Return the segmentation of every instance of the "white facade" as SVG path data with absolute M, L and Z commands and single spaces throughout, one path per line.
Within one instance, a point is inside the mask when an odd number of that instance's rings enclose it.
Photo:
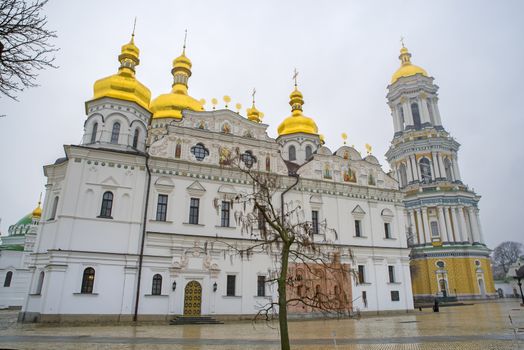
M 267 276 L 273 268 L 274 258 L 266 253 L 255 252 L 249 256 L 237 256 L 226 246 L 246 246 L 251 233 L 259 229 L 253 226 L 252 213 L 234 200 L 235 196 L 252 188 L 246 175 L 224 163 L 228 151 L 256 158 L 254 169 L 278 174 L 285 185 L 292 182 L 281 145 L 267 135 L 267 125 L 252 122 L 229 110 L 206 112 L 185 111 L 183 120 L 166 123 L 153 119 L 148 135 L 150 144 L 147 155 L 143 152 L 147 127 L 150 115 L 134 103 L 110 98 L 104 98 L 86 103 L 88 116 L 82 145 L 65 146 L 66 157 L 44 168 L 48 179 L 41 223 L 30 268 L 32 275 L 29 292 L 20 317 L 24 321 L 61 321 L 77 319 L 99 319 L 130 320 L 138 303 L 139 318 L 165 319 L 184 313 L 185 286 L 195 280 L 202 286 L 201 315 L 253 316 L 266 301 L 276 298 L 276 290 L 267 285 L 265 296 L 257 296 L 257 276 Z M 408 310 L 413 308 L 402 194 L 397 189 L 397 182 L 383 172 L 375 157 L 369 156 L 364 159 L 352 148 L 343 146 L 333 154 L 309 136 L 314 155 L 307 163 L 301 152 L 295 169 L 300 178 L 298 185 L 286 195 L 285 202 L 301 205 L 300 220 L 311 221 L 312 210 L 318 213 L 320 221 L 333 230 L 321 229 L 314 240 L 330 242 L 342 248 L 351 247 L 355 259 L 344 253 L 340 259 L 356 270 L 358 265 L 364 266 L 365 279 L 363 284 L 352 279 L 353 310 L 366 311 Z M 94 268 L 94 281 L 90 290 L 82 290 L 85 270 Z M 229 225 L 223 225 L 221 209 L 224 201 L 231 203 Z M 198 223 L 189 219 L 191 198 L 198 199 Z M 113 194 L 110 214 L 101 207 L 107 192 Z M 227 295 L 227 276 L 235 276 L 234 295 Z M 111 138 L 113 124 L 118 121 L 121 132 L 116 143 Z M 166 217 L 158 216 L 159 202 L 167 200 Z M 153 281 L 161 276 L 161 290 L 154 293 Z M 132 142 L 135 128 L 140 130 L 138 146 Z M 95 122 L 99 124 L 94 139 L 90 137 Z M 360 235 L 356 235 L 355 220 L 360 220 Z M 390 281 L 389 265 L 393 268 L 395 279 Z M 142 267 L 140 263 L 142 239 L 144 239 Z M 392 301 L 392 291 L 398 292 L 398 300 Z M 285 145 L 295 142 L 286 134 Z M 201 161 L 196 158 L 199 151 L 205 156 Z M 297 139 L 297 145 L 306 143 Z

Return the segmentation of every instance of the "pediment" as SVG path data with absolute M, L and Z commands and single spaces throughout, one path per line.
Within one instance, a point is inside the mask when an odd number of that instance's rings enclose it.
M 237 191 L 233 186 L 225 184 L 226 185 L 221 185 L 218 190 L 219 193 L 230 194 L 236 194 L 237 192 Z
M 187 187 L 187 191 L 191 194 L 198 195 L 203 195 L 206 191 L 206 190 L 198 181 L 194 181 L 191 185 Z
M 109 186 L 119 186 L 118 182 L 111 176 L 110 176 L 106 178 L 101 182 L 102 185 Z
M 355 215 L 364 215 L 367 213 L 359 206 L 361 205 L 356 205 L 354 209 L 352 210 L 352 214 Z
M 312 195 L 310 198 L 310 203 L 315 204 L 321 204 L 323 203 L 322 198 L 321 196 L 317 195 Z

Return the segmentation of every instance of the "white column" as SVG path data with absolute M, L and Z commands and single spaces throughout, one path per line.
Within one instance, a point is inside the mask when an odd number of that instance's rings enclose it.
M 455 242 L 456 239 L 455 238 L 453 234 L 450 217 L 450 208 L 446 207 L 444 207 L 445 219 L 446 227 L 448 235 L 448 241 L 451 242 Z
M 455 176 L 455 180 L 461 180 L 461 177 L 458 165 L 458 162 L 456 156 L 454 157 L 452 157 L 452 164 L 453 164 L 452 168 Z
M 435 158 L 432 157 L 430 161 L 431 175 L 433 181 L 435 181 L 436 177 Z
M 439 206 L 438 209 L 438 215 L 440 232 L 441 241 L 445 241 L 450 242 L 450 236 L 446 227 L 446 225 L 444 215 L 444 211 L 443 207 Z
M 458 208 L 459 220 L 461 228 L 461 232 L 462 240 L 465 242 L 469 242 L 471 241 L 467 225 L 465 218 L 464 211 L 463 212 L 464 207 L 460 206 Z
M 396 108 L 391 108 L 391 113 L 393 118 L 394 130 L 395 133 L 399 131 L 401 131 L 400 123 L 399 120 L 399 116 Z
M 407 169 L 407 177 L 408 183 L 410 183 L 414 181 L 413 171 L 410 159 L 409 160 L 409 156 L 407 159 L 406 157 Z
M 459 220 L 457 216 L 457 209 L 456 207 L 452 207 L 451 210 L 451 218 L 453 223 L 453 227 L 455 236 L 455 240 L 456 242 L 460 242 L 464 241 L 462 237 L 459 225 Z
M 442 123 L 440 113 L 438 106 L 438 100 L 439 99 L 435 98 L 433 103 L 432 104 L 434 108 L 433 110 L 434 110 L 435 121 L 436 121 L 438 125 L 442 125 Z
M 485 244 L 484 237 L 480 220 L 479 211 L 479 209 L 476 209 L 475 212 L 475 217 L 476 219 L 479 232 L 479 236 L 480 240 L 479 243 Z
M 426 240 L 426 242 L 431 244 L 432 240 L 431 238 L 431 234 L 429 226 L 429 223 L 428 210 L 425 206 L 423 209 L 422 207 L 423 226 L 424 228 Z
M 415 167 L 414 172 L 418 181 L 421 181 L 422 179 L 420 174 L 420 170 L 416 159 L 415 155 L 411 155 L 410 158 L 414 164 L 411 165 Z
M 417 232 L 419 239 L 421 243 L 429 243 L 426 241 L 426 237 L 423 230 L 422 221 L 422 213 L 421 209 L 418 209 L 418 210 L 414 212 L 416 217 L 417 217 Z
M 480 242 L 480 236 L 479 232 L 478 223 L 474 207 L 468 207 L 468 215 L 472 231 L 473 242 L 478 243 Z
M 418 101 L 421 113 L 421 123 L 429 123 L 431 124 L 429 113 L 426 102 L 426 99 L 420 98 L 419 97 Z
M 432 152 L 432 157 L 434 165 L 435 171 L 435 178 L 440 178 L 442 177 L 440 161 L 439 157 L 437 152 Z
M 413 242 L 416 244 L 420 244 L 420 240 L 419 237 L 415 223 L 414 215 L 415 215 L 413 210 L 408 210 L 409 221 L 408 219 L 409 226 L 413 235 Z
M 413 118 L 411 113 L 411 109 L 409 105 L 409 100 L 408 102 L 407 97 L 403 103 L 402 103 L 404 114 L 406 125 L 410 125 L 413 126 L 414 124 Z

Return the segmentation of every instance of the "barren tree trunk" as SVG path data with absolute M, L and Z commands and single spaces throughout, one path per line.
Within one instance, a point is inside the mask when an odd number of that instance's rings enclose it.
M 282 253 L 282 260 L 281 271 L 280 275 L 278 279 L 279 307 L 279 322 L 280 330 L 281 346 L 281 350 L 290 350 L 289 336 L 288 332 L 287 313 L 287 298 L 286 294 L 288 265 L 289 252 L 290 246 L 288 243 L 284 243 Z

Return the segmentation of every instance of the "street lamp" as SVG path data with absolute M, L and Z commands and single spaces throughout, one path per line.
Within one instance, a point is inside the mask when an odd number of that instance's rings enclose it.
M 524 296 L 522 290 L 522 284 L 521 280 L 524 279 L 524 266 L 522 266 L 518 269 L 515 269 L 515 275 L 513 278 L 517 280 L 517 283 L 519 287 L 522 303 L 521 305 L 524 306 Z
M 213 285 L 213 292 L 216 292 L 217 290 L 217 285 L 216 281 Z

